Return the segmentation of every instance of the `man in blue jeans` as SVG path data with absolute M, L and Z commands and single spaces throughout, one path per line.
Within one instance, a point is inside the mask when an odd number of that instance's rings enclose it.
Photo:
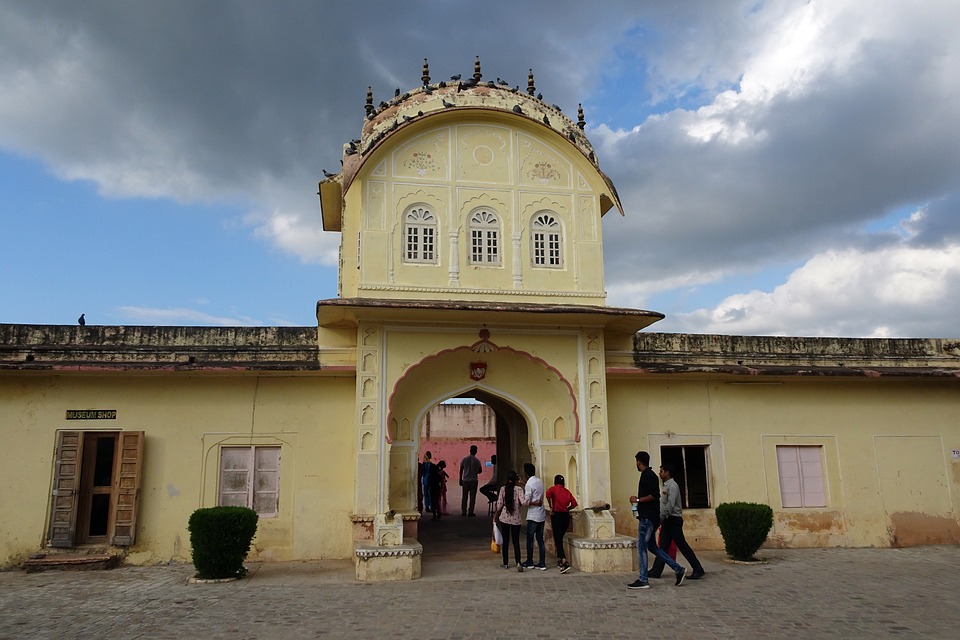
M 660 486 L 658 477 L 649 466 L 650 457 L 647 451 L 640 451 L 635 455 L 637 468 L 640 473 L 637 496 L 630 496 L 631 503 L 636 503 L 638 522 L 638 533 L 639 579 L 628 585 L 628 589 L 650 589 L 648 578 L 648 552 L 652 552 L 676 573 L 676 586 L 681 586 L 685 576 L 685 569 L 656 545 L 654 534 L 659 525 L 660 509 Z
M 526 479 L 524 490 L 524 504 L 528 505 L 526 524 L 526 535 L 527 553 L 524 568 L 535 568 L 542 571 L 546 571 L 545 558 L 544 532 L 546 513 L 543 503 L 544 495 L 544 485 L 542 480 L 536 476 L 535 464 L 530 463 L 524 463 L 523 468 Z M 538 563 L 533 565 L 533 557 L 534 539 L 538 546 Z

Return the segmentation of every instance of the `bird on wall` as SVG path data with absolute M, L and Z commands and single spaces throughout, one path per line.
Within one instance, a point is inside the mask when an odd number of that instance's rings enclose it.
M 450 108 L 455 106 L 456 105 L 445 100 L 442 100 L 442 103 L 445 108 Z
M 513 110 L 514 113 L 522 114 L 524 113 L 520 105 L 519 104 L 514 106 L 512 110 Z
M 462 75 L 463 74 L 455 74 L 457 75 L 452 75 L 450 78 L 451 81 L 458 81 L 461 79 Z
M 330 178 L 335 176 L 336 174 L 331 173 L 324 169 L 323 170 L 323 174 L 326 178 Z
M 77 321 L 80 326 L 84 326 L 86 323 L 85 319 L 85 315 L 83 312 L 79 317 Z

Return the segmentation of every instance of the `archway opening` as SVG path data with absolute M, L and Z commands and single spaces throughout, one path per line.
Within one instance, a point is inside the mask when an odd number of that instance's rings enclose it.
M 424 416 L 419 427 L 418 461 L 421 466 L 429 450 L 432 464 L 445 466 L 446 478 L 445 495 L 441 492 L 438 504 L 439 519 L 428 509 L 430 497 L 429 480 L 420 482 L 418 509 L 421 513 L 417 536 L 424 549 L 424 560 L 431 561 L 455 557 L 459 562 L 470 558 L 489 559 L 492 530 L 491 513 L 497 490 L 504 483 L 509 470 L 521 470 L 523 463 L 533 460 L 527 420 L 517 408 L 500 397 L 479 388 L 474 388 L 436 404 Z M 473 445 L 483 468 L 478 477 L 478 490 L 473 499 L 460 487 L 460 470 Z M 475 515 L 471 516 L 471 501 Z

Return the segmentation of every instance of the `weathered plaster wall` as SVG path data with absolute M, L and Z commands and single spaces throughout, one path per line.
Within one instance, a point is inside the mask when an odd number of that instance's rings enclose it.
M 370 153 L 344 199 L 341 296 L 413 299 L 446 296 L 462 299 L 568 302 L 601 305 L 604 299 L 600 217 L 600 196 L 608 188 L 592 164 L 553 130 L 492 109 L 467 114 L 438 113 L 394 132 L 381 148 Z M 412 264 L 404 260 L 404 213 L 414 206 L 428 209 L 437 219 L 435 264 Z M 532 267 L 531 220 L 540 211 L 549 211 L 560 223 L 563 240 L 561 268 Z M 469 219 L 478 208 L 497 213 L 500 263 L 493 265 L 471 265 Z
M 710 445 L 711 508 L 722 502 L 742 500 L 770 504 L 775 513 L 775 524 L 767 544 L 790 546 L 894 546 L 925 543 L 960 543 L 960 459 L 953 458 L 951 450 L 960 447 L 960 399 L 951 380 L 923 379 L 821 379 L 775 378 L 754 385 L 740 377 L 689 378 L 654 376 L 609 379 L 608 394 L 611 411 L 611 464 L 618 528 L 635 533 L 636 526 L 625 507 L 628 496 L 636 492 L 637 476 L 633 454 L 641 448 L 650 451 L 654 468 L 660 463 L 659 446 L 671 444 L 699 444 Z M 822 445 L 828 506 L 817 509 L 783 508 L 776 459 L 777 444 Z M 684 528 L 696 547 L 723 548 L 712 509 L 686 511 Z
M 136 544 L 130 548 L 129 562 L 145 564 L 190 558 L 187 520 L 195 508 L 216 505 L 219 445 L 281 445 L 280 508 L 277 518 L 261 518 L 252 556 L 278 559 L 348 557 L 352 554 L 351 512 L 353 507 L 352 480 L 356 448 L 353 433 L 354 379 L 297 375 L 161 375 L 128 373 L 113 374 L 57 375 L 38 373 L 0 376 L 0 414 L 3 418 L 4 447 L 0 448 L 0 467 L 18 472 L 6 474 L 0 501 L 4 513 L 17 515 L 0 520 L 0 563 L 7 565 L 39 550 L 46 536 L 56 430 L 143 430 L 146 436 Z M 117 419 L 106 421 L 65 421 L 65 409 L 116 408 Z

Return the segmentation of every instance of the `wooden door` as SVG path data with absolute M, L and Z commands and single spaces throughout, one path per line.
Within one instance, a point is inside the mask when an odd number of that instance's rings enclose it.
M 118 546 L 129 546 L 134 544 L 136 537 L 138 500 L 139 500 L 144 440 L 144 432 L 140 431 L 124 432 L 119 433 L 119 456 L 114 493 L 113 528 L 111 544 Z
M 53 547 L 74 547 L 77 522 L 77 512 L 83 442 L 83 433 L 78 431 L 60 431 L 57 435 L 55 454 L 49 533 L 49 545 Z

